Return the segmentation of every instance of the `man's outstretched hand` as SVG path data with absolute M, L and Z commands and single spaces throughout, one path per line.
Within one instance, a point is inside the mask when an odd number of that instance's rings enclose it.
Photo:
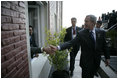
M 56 52 L 58 50 L 57 46 L 50 45 L 50 47 L 52 51 L 52 52 Z
M 51 48 L 52 47 L 44 47 L 43 50 L 44 51 L 48 54 L 54 54 L 54 53 Z
M 44 51 L 48 54 L 53 54 L 58 50 L 56 46 L 51 45 L 48 47 L 44 47 L 43 50 Z

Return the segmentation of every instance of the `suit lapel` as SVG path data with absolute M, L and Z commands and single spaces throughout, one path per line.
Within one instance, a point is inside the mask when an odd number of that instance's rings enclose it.
M 72 38 L 72 25 L 69 30 L 69 34 L 71 40 Z
M 96 35 L 96 48 L 98 44 L 97 41 L 98 43 L 98 39 L 100 35 L 97 29 L 95 29 Z
M 79 30 L 76 26 L 76 35 Z
M 92 42 L 91 37 L 90 39 L 90 34 L 88 30 L 86 30 L 84 36 L 85 34 L 85 40 L 84 38 L 86 45 L 87 43 L 88 47 L 92 48 L 90 47 L 92 46 L 90 46 Z

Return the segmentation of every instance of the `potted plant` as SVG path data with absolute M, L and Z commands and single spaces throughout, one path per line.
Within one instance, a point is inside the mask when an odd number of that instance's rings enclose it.
M 63 50 L 61 51 L 56 51 L 55 54 L 52 54 L 48 56 L 48 59 L 51 65 L 54 66 L 55 71 L 52 73 L 52 77 L 55 78 L 68 78 L 69 76 L 69 72 L 63 68 L 66 68 L 64 67 L 68 65 L 68 60 L 67 59 L 69 51 L 68 53 L 67 50 Z M 48 45 L 52 45 L 56 46 L 64 42 L 64 38 L 66 33 L 66 29 L 63 28 L 59 33 L 56 33 L 56 31 L 53 35 L 49 30 L 46 30 L 47 35 L 46 38 L 46 47 Z

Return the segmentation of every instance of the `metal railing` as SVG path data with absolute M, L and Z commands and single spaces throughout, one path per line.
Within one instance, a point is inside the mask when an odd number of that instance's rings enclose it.
M 115 24 L 108 29 L 104 30 L 107 32 L 111 30 L 111 29 L 115 29 L 116 27 L 114 26 L 117 26 L 117 23 Z

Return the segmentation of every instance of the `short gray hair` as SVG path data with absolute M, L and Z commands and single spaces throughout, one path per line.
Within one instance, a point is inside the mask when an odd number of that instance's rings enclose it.
M 78 20 L 74 17 L 73 18 L 72 16 L 71 21 L 73 20 L 77 20 L 76 21 Z
M 96 23 L 97 18 L 95 17 L 97 16 L 92 15 L 88 15 L 85 17 L 90 17 L 90 20 L 95 23 Z

